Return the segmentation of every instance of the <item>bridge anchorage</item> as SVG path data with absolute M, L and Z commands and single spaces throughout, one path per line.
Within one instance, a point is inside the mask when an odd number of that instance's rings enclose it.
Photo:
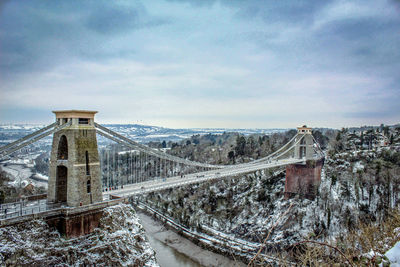
M 10 218 L 0 219 L 0 227 L 40 217 L 46 220 L 50 226 L 54 226 L 67 237 L 83 235 L 91 232 L 98 226 L 102 213 L 103 208 L 120 202 L 127 201 L 128 197 L 175 187 L 240 175 L 265 169 L 286 166 L 285 198 L 298 194 L 310 198 L 314 197 L 320 181 L 324 155 L 318 144 L 312 136 L 311 128 L 305 126 L 299 127 L 296 135 L 278 150 L 266 157 L 246 163 L 231 165 L 216 165 L 197 162 L 175 156 L 139 143 L 94 122 L 95 111 L 71 110 L 53 111 L 56 116 L 56 122 L 40 130 L 10 144 L 0 148 L 0 159 L 7 157 L 18 150 L 53 133 L 53 140 L 49 172 L 49 181 L 46 208 L 33 212 L 36 208 L 31 205 L 31 212 L 21 206 L 21 211 Z M 127 168 L 133 170 L 134 175 L 126 173 L 126 180 L 118 189 L 110 191 L 109 185 L 102 185 L 100 162 L 97 144 L 96 134 L 100 135 L 131 149 L 126 160 Z

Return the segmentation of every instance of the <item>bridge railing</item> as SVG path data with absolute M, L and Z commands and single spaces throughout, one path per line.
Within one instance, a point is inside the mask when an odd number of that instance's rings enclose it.
M 18 219 L 31 216 L 29 215 L 40 214 L 44 215 L 50 212 L 61 212 L 66 215 L 80 213 L 104 208 L 116 205 L 120 203 L 127 203 L 129 199 L 125 198 L 118 198 L 115 199 L 99 202 L 83 206 L 75 207 L 71 207 L 65 206 L 65 203 L 49 203 L 45 200 L 41 200 L 33 203 L 31 202 L 27 205 L 24 206 L 24 202 L 18 202 L 1 205 L 0 221 L 4 222 L 10 219 Z
M 33 202 L 25 202 L 25 201 L 10 203 L 1 204 L 0 207 L 0 219 L 4 219 L 16 217 L 25 215 L 34 214 L 46 211 L 57 209 L 63 206 L 59 203 L 47 203 L 47 200 L 45 200 L 41 199 Z

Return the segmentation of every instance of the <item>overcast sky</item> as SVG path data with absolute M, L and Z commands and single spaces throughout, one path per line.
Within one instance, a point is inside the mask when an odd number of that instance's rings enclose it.
M 101 123 L 137 123 L 175 128 L 198 127 L 254 128 L 293 127 L 304 124 L 322 127 L 358 126 L 366 124 L 391 124 L 400 122 L 400 0 L 383 1 L 373 0 L 349 1 L 293 0 L 267 1 L 199 0 L 151 1 L 14 1 L 0 1 L 0 123 L 47 123 L 54 120 L 51 110 L 70 109 L 98 110 L 97 121 Z

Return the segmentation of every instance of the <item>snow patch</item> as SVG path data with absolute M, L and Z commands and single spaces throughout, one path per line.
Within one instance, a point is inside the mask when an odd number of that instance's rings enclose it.
M 391 262 L 391 266 L 398 267 L 400 267 L 400 241 L 396 243 L 395 246 L 386 252 L 385 255 L 390 261 Z

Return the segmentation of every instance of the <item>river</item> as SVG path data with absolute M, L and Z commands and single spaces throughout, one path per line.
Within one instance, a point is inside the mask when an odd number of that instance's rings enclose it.
M 161 267 L 203 267 L 214 266 L 223 267 L 228 266 L 241 267 L 246 265 L 241 262 L 232 260 L 226 257 L 201 248 L 189 240 L 179 235 L 173 231 L 165 228 L 162 223 L 153 219 L 153 218 L 139 211 L 138 215 L 141 220 L 142 224 L 146 231 L 146 234 L 152 247 L 156 252 L 156 257 L 157 261 Z

